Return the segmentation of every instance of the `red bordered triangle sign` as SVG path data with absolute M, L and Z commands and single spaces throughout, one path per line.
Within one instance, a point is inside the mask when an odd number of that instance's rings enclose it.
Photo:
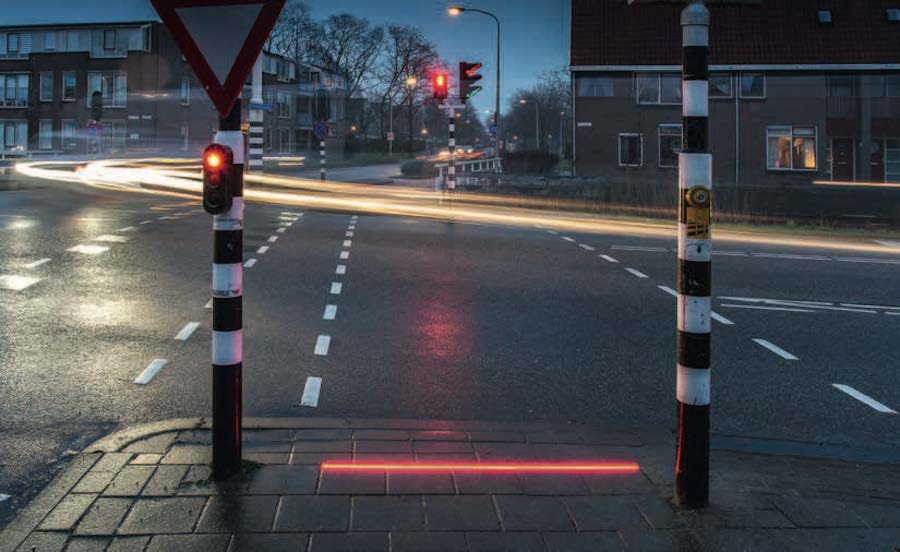
M 229 114 L 281 13 L 286 0 L 150 0 L 153 6 L 178 45 L 185 58 L 192 68 L 218 111 L 223 117 Z

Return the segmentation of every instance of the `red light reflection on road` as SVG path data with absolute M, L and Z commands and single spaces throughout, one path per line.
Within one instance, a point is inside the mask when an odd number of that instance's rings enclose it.
M 511 472 L 545 474 L 598 473 L 634 473 L 640 470 L 639 464 L 632 462 L 598 462 L 576 463 L 571 462 L 549 463 L 396 463 L 364 462 L 358 463 L 336 462 L 325 462 L 321 464 L 321 471 L 362 471 L 395 472 L 478 472 L 486 473 L 497 472 Z

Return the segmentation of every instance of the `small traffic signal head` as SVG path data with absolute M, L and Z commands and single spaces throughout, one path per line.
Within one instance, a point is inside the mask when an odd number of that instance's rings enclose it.
M 482 90 L 482 86 L 476 86 L 475 83 L 482 79 L 482 76 L 477 72 L 484 66 L 480 63 L 461 62 L 459 65 L 460 91 L 460 98 L 463 104 Z
M 447 74 L 439 72 L 434 75 L 433 80 L 433 96 L 436 100 L 441 101 L 446 100 L 448 96 L 449 79 Z
M 236 177 L 236 169 L 234 163 L 232 150 L 228 147 L 220 144 L 212 144 L 203 153 L 203 201 L 204 209 L 210 214 L 216 215 L 228 212 L 231 208 L 234 182 Z

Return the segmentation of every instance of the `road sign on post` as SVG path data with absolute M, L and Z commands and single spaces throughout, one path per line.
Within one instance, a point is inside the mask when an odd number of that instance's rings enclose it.
M 214 216 L 212 365 L 213 369 L 213 476 L 217 479 L 225 479 L 240 472 L 241 462 L 243 336 L 242 332 L 243 178 L 246 152 L 241 125 L 240 95 L 249 75 L 281 13 L 285 0 L 150 0 L 197 76 L 220 115 L 219 129 L 213 141 L 222 147 L 208 150 L 204 160 L 205 180 L 216 181 L 223 189 L 209 191 L 209 210 Z M 223 169 L 231 176 L 221 179 Z

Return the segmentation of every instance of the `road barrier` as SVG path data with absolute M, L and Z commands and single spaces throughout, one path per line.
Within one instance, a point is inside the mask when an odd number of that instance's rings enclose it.
M 476 173 L 498 173 L 502 172 L 502 162 L 500 158 L 492 158 L 488 159 L 458 160 L 453 164 L 454 171 L 453 176 L 454 185 L 459 182 L 463 185 L 467 185 L 470 179 L 468 175 Z M 436 188 L 445 188 L 448 184 L 448 176 L 451 165 L 448 163 L 439 163 L 434 165 L 438 171 L 438 175 L 435 179 L 435 184 Z

